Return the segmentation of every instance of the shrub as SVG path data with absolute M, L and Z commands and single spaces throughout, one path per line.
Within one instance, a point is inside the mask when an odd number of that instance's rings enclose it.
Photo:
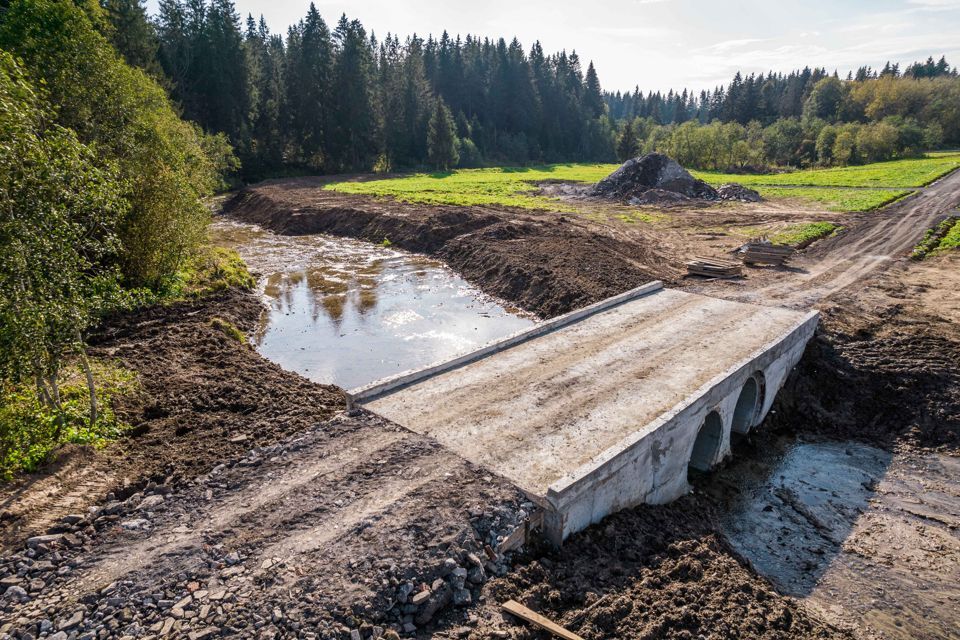
M 84 372 L 79 366 L 67 367 L 61 389 L 62 415 L 54 412 L 39 400 L 34 390 L 27 385 L 15 385 L 8 381 L 0 383 L 0 478 L 9 479 L 17 472 L 34 470 L 44 462 L 53 450 L 65 443 L 85 444 L 99 446 L 123 433 L 129 427 L 116 415 L 113 404 L 116 398 L 136 393 L 140 386 L 135 373 L 105 362 L 93 361 L 90 366 L 100 383 L 97 388 L 97 401 L 100 408 L 100 417 L 93 426 L 87 419 L 90 407 Z

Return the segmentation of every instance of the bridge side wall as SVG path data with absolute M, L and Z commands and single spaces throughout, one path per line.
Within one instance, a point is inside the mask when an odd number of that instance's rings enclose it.
M 718 411 L 723 423 L 723 437 L 712 464 L 717 463 L 730 454 L 730 436 L 734 409 L 741 390 L 749 377 L 760 371 L 765 379 L 764 397 L 754 423 L 759 424 L 769 411 L 776 395 L 793 367 L 797 364 L 816 328 L 819 315 L 814 311 L 784 335 L 706 384 L 670 412 L 551 487 L 546 497 L 549 506 L 544 523 L 545 534 L 557 545 L 568 536 L 617 511 L 644 503 L 661 504 L 679 498 L 691 489 L 687 480 L 688 466 L 694 443 L 708 413 Z

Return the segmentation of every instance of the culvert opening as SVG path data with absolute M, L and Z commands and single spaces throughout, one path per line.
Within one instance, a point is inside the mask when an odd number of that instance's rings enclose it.
M 732 418 L 732 433 L 747 434 L 755 425 L 762 400 L 762 386 L 759 375 L 756 374 L 747 379 L 739 395 Z
M 714 464 L 722 442 L 723 427 L 722 420 L 718 412 L 712 411 L 706 417 L 699 431 L 694 444 L 688 467 L 688 475 L 709 471 Z

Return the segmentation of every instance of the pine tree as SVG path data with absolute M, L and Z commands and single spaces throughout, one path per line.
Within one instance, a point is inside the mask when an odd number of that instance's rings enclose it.
M 632 120 L 627 120 L 617 141 L 616 151 L 618 160 L 623 162 L 637 155 L 639 144 L 633 122 Z
M 142 68 L 155 77 L 162 77 L 162 70 L 158 62 L 159 43 L 156 30 L 148 18 L 143 0 L 100 0 L 100 5 L 105 11 L 111 27 L 107 35 L 111 43 L 130 65 Z
M 427 146 L 430 159 L 437 169 L 445 171 L 455 166 L 459 161 L 459 154 L 457 148 L 456 127 L 451 113 L 442 98 L 438 98 L 429 122 L 427 141 Z
M 588 117 L 597 118 L 604 114 L 604 108 L 601 88 L 596 70 L 592 61 L 588 64 L 585 83 L 584 106 L 587 112 Z

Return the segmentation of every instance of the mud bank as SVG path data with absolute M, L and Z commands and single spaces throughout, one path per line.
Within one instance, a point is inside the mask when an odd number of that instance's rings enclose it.
M 228 458 L 258 446 L 266 446 L 327 419 L 345 406 L 344 394 L 335 387 L 314 384 L 271 363 L 212 324 L 214 318 L 226 319 L 247 334 L 252 333 L 264 307 L 256 294 L 233 289 L 203 300 L 160 307 L 109 320 L 91 340 L 91 355 L 113 360 L 138 373 L 143 392 L 120 403 L 118 413 L 134 429 L 102 450 L 67 446 L 47 468 L 3 487 L 0 538 L 5 546 L 46 530 L 66 515 L 82 512 L 111 493 L 122 499 L 151 482 L 171 487 L 202 474 Z
M 625 241 L 595 225 L 588 225 L 574 216 L 474 207 L 427 206 L 377 200 L 322 190 L 324 179 L 308 178 L 265 183 L 243 190 L 225 203 L 223 213 L 283 234 L 327 233 L 380 243 L 386 238 L 397 247 L 438 258 L 486 293 L 512 302 L 542 317 L 550 317 L 611 296 L 657 278 L 671 283 L 676 273 L 665 266 L 670 262 L 654 243 Z

